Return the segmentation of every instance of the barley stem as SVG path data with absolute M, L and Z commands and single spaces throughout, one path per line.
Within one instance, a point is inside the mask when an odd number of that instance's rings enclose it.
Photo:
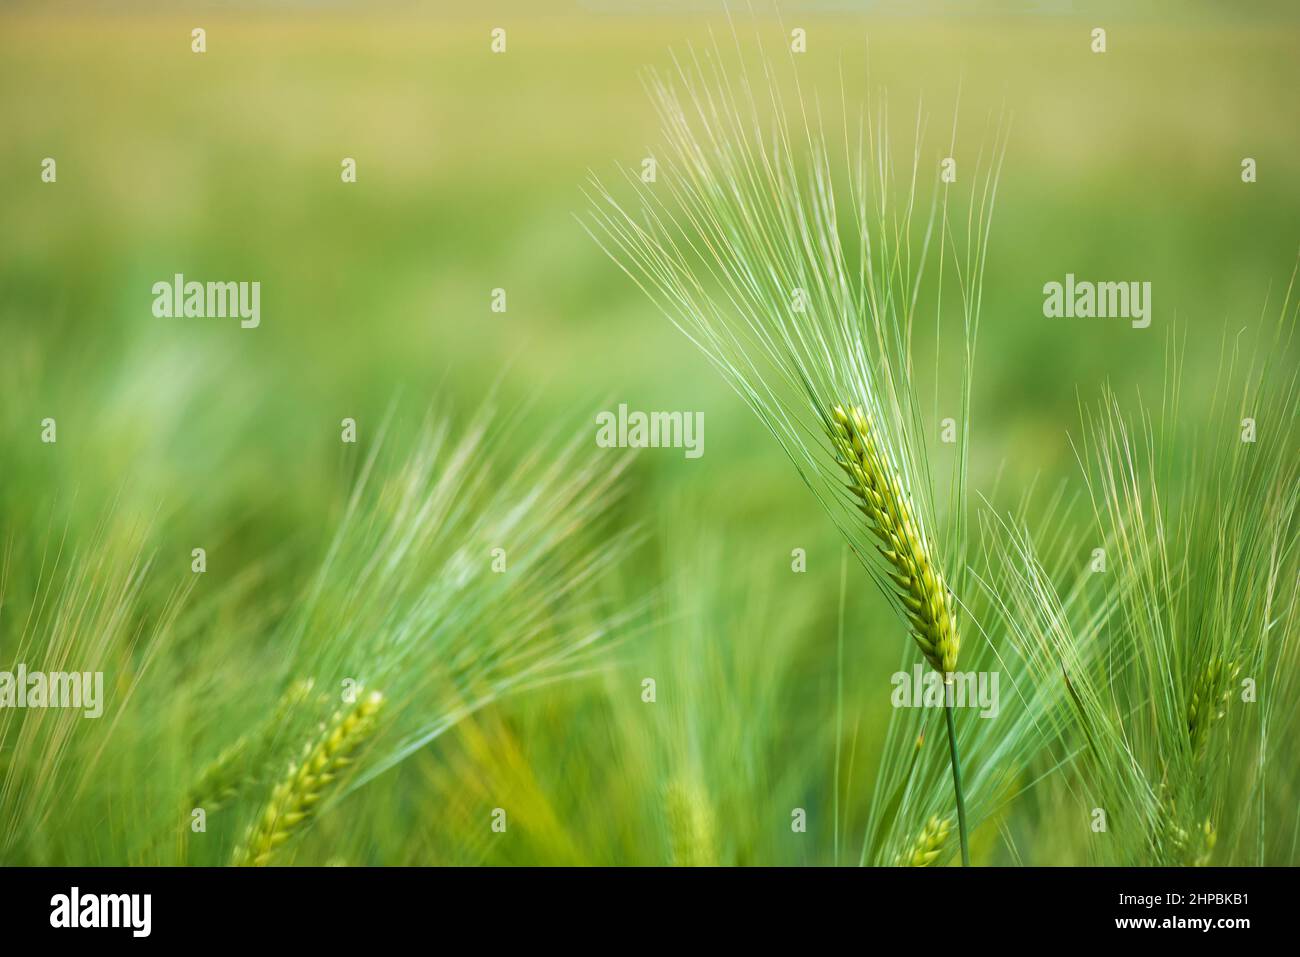
M 949 700 L 945 700 L 945 714 L 958 817 L 958 828 L 962 862 L 962 866 L 970 866 L 966 810 L 954 718 L 953 703 Z

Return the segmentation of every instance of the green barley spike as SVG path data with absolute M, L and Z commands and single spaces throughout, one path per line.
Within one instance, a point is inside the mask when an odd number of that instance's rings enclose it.
M 918 645 L 933 669 L 945 675 L 956 670 L 960 642 L 956 624 L 955 600 L 948 589 L 919 524 L 901 480 L 882 453 L 870 420 L 860 407 L 835 406 L 831 436 L 839 463 L 851 479 L 849 486 L 878 541 L 877 548 L 893 569 L 889 574 Z
M 189 805 L 203 808 L 210 813 L 228 804 L 257 783 L 270 761 L 277 733 L 291 714 L 310 696 L 314 686 L 312 679 L 294 681 L 278 701 L 272 713 L 259 727 L 239 737 L 203 769 L 190 792 Z
M 1206 746 L 1210 727 L 1218 720 L 1224 717 L 1232 695 L 1232 685 L 1240 671 L 1239 665 L 1233 661 L 1225 661 L 1220 657 L 1216 657 L 1207 665 L 1194 686 L 1188 703 L 1187 724 L 1189 738 L 1194 754 L 1200 755 Z
M 951 822 L 945 818 L 941 818 L 936 815 L 931 817 L 913 843 L 897 860 L 897 866 L 916 867 L 927 867 L 933 865 L 938 859 L 951 832 Z
M 370 692 L 350 708 L 338 711 L 323 729 L 319 738 L 307 746 L 300 761 L 290 766 L 288 773 L 273 789 L 268 805 L 249 829 L 244 845 L 236 850 L 233 861 L 238 866 L 264 866 L 270 862 L 275 852 L 307 823 L 332 785 L 351 762 L 351 755 L 371 736 L 384 700 L 380 692 Z

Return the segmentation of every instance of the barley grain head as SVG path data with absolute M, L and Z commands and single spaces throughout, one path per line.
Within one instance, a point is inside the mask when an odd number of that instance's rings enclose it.
M 1187 730 L 1193 754 L 1199 757 L 1207 746 L 1209 732 L 1214 723 L 1226 715 L 1227 708 L 1232 696 L 1231 687 L 1241 669 L 1235 662 L 1216 655 L 1205 667 L 1192 688 L 1187 710 Z
M 929 819 L 910 847 L 900 854 L 896 862 L 898 866 L 915 867 L 931 867 L 939 858 L 951 831 L 951 820 L 934 815 Z
M 211 813 L 231 803 L 259 783 L 269 767 L 275 750 L 277 733 L 312 693 L 314 682 L 309 678 L 294 681 L 280 698 L 271 714 L 256 728 L 242 735 L 218 754 L 200 773 L 187 798 L 187 805 L 202 808 Z
M 340 709 L 322 729 L 319 737 L 305 748 L 302 758 L 290 767 L 288 773 L 273 789 L 268 805 L 250 828 L 244 844 L 235 851 L 234 864 L 241 866 L 264 866 L 270 862 L 276 850 L 304 827 L 344 770 L 351 764 L 353 754 L 372 734 L 385 698 L 378 692 L 371 692 L 346 709 Z
M 833 412 L 831 434 L 839 464 L 849 476 L 849 486 L 869 524 L 880 554 L 892 567 L 889 576 L 909 622 L 914 639 L 933 668 L 946 675 L 956 670 L 960 644 L 953 600 L 912 507 L 911 500 L 896 471 L 889 464 L 877 440 L 870 418 L 860 407 L 837 405 Z

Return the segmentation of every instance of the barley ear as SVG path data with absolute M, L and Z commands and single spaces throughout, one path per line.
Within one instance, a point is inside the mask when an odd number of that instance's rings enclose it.
M 718 863 L 715 842 L 714 816 L 705 790 L 692 782 L 679 778 L 668 785 L 666 797 L 666 810 L 671 844 L 672 866 L 683 867 L 714 866 Z
M 358 700 L 351 708 L 338 711 L 322 729 L 320 736 L 306 747 L 300 761 L 291 765 L 287 774 L 273 789 L 267 806 L 250 827 L 243 846 L 236 849 L 232 863 L 238 866 L 266 866 L 276 851 L 309 821 L 322 799 L 351 761 L 351 756 L 371 735 L 385 698 L 378 692 L 372 692 Z
M 276 734 L 290 714 L 306 701 L 315 686 L 311 678 L 294 681 L 281 697 L 269 717 L 256 729 L 241 736 L 204 767 L 187 796 L 187 807 L 203 807 L 209 813 L 215 812 L 237 798 L 250 787 L 257 784 L 274 748 Z
M 1202 754 L 1208 741 L 1208 732 L 1214 723 L 1225 716 L 1227 708 L 1232 696 L 1232 685 L 1240 671 L 1240 666 L 1234 661 L 1226 661 L 1221 657 L 1215 657 L 1209 663 L 1198 678 L 1190 695 L 1187 712 L 1187 729 L 1193 754 L 1198 757 Z
M 915 640 L 929 664 L 949 682 L 956 669 L 960 642 L 956 621 L 954 596 L 948 589 L 899 474 L 889 462 L 869 415 L 859 406 L 836 405 L 827 425 L 839 465 L 848 474 L 848 485 L 875 538 L 878 551 L 893 569 L 888 573 Z M 963 867 L 969 865 L 968 828 L 957 735 L 951 701 L 944 706 L 958 819 L 958 829 Z
M 1190 831 L 1179 823 L 1182 819 L 1175 801 L 1167 797 L 1160 801 L 1156 811 L 1156 823 L 1150 842 L 1152 852 L 1158 861 L 1171 865 L 1200 867 L 1209 866 L 1217 840 L 1217 831 L 1212 820 L 1208 817 L 1198 826 L 1192 823 Z
M 951 832 L 951 822 L 946 818 L 941 818 L 936 815 L 931 817 L 910 847 L 897 858 L 897 865 L 909 867 L 927 867 L 933 865 L 938 859 Z
M 955 600 L 947 587 L 900 478 L 883 453 L 869 417 L 858 406 L 847 409 L 841 405 L 833 410 L 831 433 L 838 461 L 849 477 L 849 486 L 877 541 L 877 548 L 893 569 L 889 574 L 912 631 L 913 637 L 931 666 L 945 676 L 956 670 L 960 642 L 955 618 Z

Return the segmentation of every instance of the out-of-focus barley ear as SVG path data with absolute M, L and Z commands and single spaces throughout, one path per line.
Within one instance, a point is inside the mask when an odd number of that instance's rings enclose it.
M 384 702 L 383 694 L 376 691 L 364 695 L 350 708 L 340 709 L 322 729 L 320 736 L 306 746 L 302 758 L 291 766 L 286 776 L 274 786 L 267 806 L 250 827 L 243 845 L 236 849 L 232 862 L 237 866 L 265 866 L 271 862 L 277 850 L 305 827 L 340 776 L 351 763 L 352 755 L 371 737 Z
M 918 645 L 932 668 L 946 676 L 956 671 L 960 642 L 956 623 L 955 602 L 912 507 L 910 496 L 885 456 L 869 417 L 860 407 L 837 405 L 833 411 L 830 430 L 838 461 L 849 477 L 849 486 L 878 543 L 879 552 L 893 569 L 888 573 Z
M 928 867 L 936 863 L 942 853 L 945 844 L 951 832 L 951 820 L 934 815 L 929 819 L 911 846 L 899 855 L 896 862 L 898 866 L 915 867 Z
M 1209 866 L 1217 839 L 1217 832 L 1211 820 L 1207 818 L 1204 822 L 1201 829 L 1201 851 L 1193 862 L 1193 866 Z
M 301 679 L 293 682 L 280 698 L 272 712 L 257 728 L 239 737 L 202 770 L 187 800 L 188 807 L 201 807 L 210 814 L 225 806 L 259 783 L 274 747 L 277 732 L 282 728 L 286 719 L 306 701 L 314 687 L 313 679 Z
M 1232 686 L 1240 672 L 1240 666 L 1234 661 L 1226 661 L 1220 656 L 1215 656 L 1204 669 L 1192 688 L 1187 709 L 1187 728 L 1193 755 L 1197 757 L 1203 754 L 1208 741 L 1208 734 L 1214 723 L 1225 716 L 1232 694 Z
M 1212 820 L 1207 817 L 1201 824 L 1190 823 L 1184 826 L 1186 818 L 1179 810 L 1178 803 L 1167 795 L 1159 801 L 1154 831 L 1151 837 L 1152 852 L 1156 861 L 1167 865 L 1204 867 L 1210 864 L 1217 841 L 1217 830 Z
M 666 814 L 670 840 L 672 865 L 682 867 L 716 866 L 718 862 L 715 834 L 716 830 L 713 810 L 706 792 L 696 782 L 679 777 L 673 780 L 666 789 Z

